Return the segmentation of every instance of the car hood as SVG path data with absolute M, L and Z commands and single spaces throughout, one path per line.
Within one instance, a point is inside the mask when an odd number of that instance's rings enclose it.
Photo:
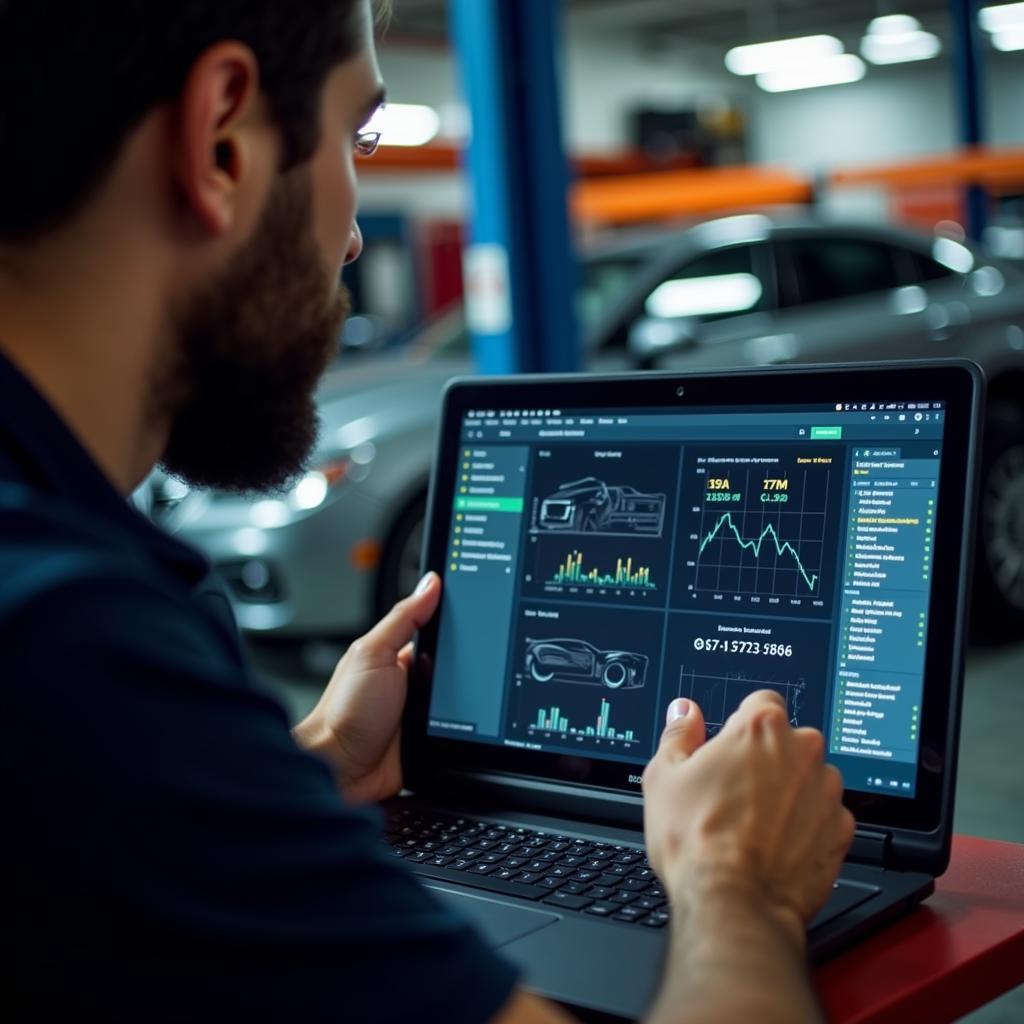
M 432 425 L 439 417 L 441 395 L 446 382 L 454 376 L 471 372 L 472 367 L 468 360 L 453 359 L 416 363 L 404 358 L 380 358 L 349 366 L 340 365 L 326 374 L 317 390 L 316 401 L 322 424 L 320 449 L 351 448 L 377 437 L 384 431 L 391 434 L 420 425 Z

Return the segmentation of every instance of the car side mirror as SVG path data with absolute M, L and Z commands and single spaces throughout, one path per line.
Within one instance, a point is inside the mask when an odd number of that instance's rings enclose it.
M 697 321 L 691 317 L 669 318 L 641 317 L 632 324 L 627 337 L 627 350 L 638 369 L 650 369 L 654 367 L 661 356 L 669 352 L 675 352 L 697 345 Z

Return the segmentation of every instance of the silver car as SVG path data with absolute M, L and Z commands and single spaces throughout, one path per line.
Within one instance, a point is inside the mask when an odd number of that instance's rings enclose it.
M 586 337 L 586 367 L 597 371 L 655 367 L 688 370 L 801 362 L 815 363 L 965 356 L 984 365 L 990 384 L 975 607 L 984 610 L 983 624 L 994 634 L 1020 634 L 1024 621 L 1024 274 L 963 242 L 883 227 L 772 220 L 758 215 L 715 220 L 675 234 L 591 252 L 583 260 L 585 282 L 577 302 Z M 472 371 L 468 340 L 460 309 L 433 321 L 399 354 L 366 358 L 327 374 L 317 395 L 323 427 L 311 468 L 288 494 L 253 498 L 188 490 L 176 480 L 156 480 L 156 516 L 208 553 L 227 581 L 241 627 L 268 636 L 314 639 L 355 635 L 416 583 L 425 499 L 441 391 L 449 376 Z

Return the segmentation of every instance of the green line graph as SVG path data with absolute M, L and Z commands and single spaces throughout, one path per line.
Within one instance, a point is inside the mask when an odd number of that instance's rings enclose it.
M 702 540 L 698 552 L 698 558 L 702 555 L 705 549 L 716 537 L 724 527 L 728 526 L 734 535 L 737 542 L 743 550 L 752 550 L 755 558 L 760 558 L 761 549 L 766 538 L 772 537 L 777 557 L 787 553 L 792 556 L 801 575 L 810 591 L 814 591 L 819 578 L 817 574 L 808 574 L 803 565 L 798 552 L 788 541 L 782 541 L 772 523 L 766 526 L 756 541 L 745 539 L 733 521 L 731 511 L 721 516 L 713 528 Z

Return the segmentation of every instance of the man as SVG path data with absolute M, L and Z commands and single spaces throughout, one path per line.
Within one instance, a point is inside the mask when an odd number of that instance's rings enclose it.
M 254 687 L 222 602 L 204 586 L 204 559 L 133 514 L 124 499 L 157 461 L 196 484 L 245 490 L 279 486 L 300 468 L 316 433 L 311 389 L 329 359 L 345 308 L 338 270 L 359 255 L 353 153 L 374 148 L 362 128 L 383 97 L 367 0 L 221 0 L 56 2 L 0 0 L 0 146 L 6 182 L 0 202 L 0 625 L 7 822 L 4 855 L 9 956 L 5 1001 L 43 1017 L 115 1020 L 279 1019 L 543 1022 L 566 1019 L 560 1010 L 521 992 L 513 968 L 493 954 L 380 846 L 376 815 L 355 808 L 394 795 L 402 784 L 397 737 L 413 634 L 436 609 L 441 582 L 432 574 L 344 656 L 317 709 L 290 734 L 281 708 Z M 791 729 L 776 698 L 759 693 L 706 746 L 699 708 L 677 700 L 645 782 L 649 853 L 673 901 L 674 935 L 652 1021 L 809 1020 L 817 1015 L 804 964 L 804 923 L 824 901 L 853 833 L 837 772 L 823 765 L 820 733 Z

